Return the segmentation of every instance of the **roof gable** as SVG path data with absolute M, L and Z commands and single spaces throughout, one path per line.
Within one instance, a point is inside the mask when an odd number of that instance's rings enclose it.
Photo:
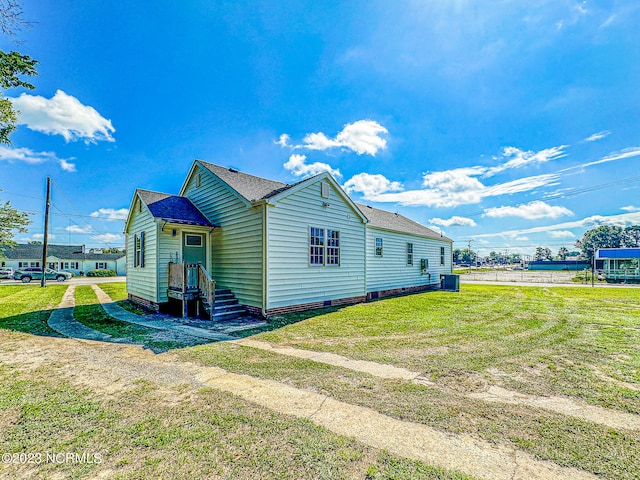
M 367 218 L 353 201 L 344 191 L 335 179 L 328 172 L 324 172 L 311 177 L 310 177 L 291 185 L 277 191 L 265 198 L 270 203 L 275 203 L 288 196 L 293 194 L 318 182 L 328 182 L 339 196 L 353 211 L 361 219 L 363 223 L 367 223 Z
M 284 189 L 289 188 L 289 185 L 279 182 L 247 174 L 231 168 L 224 167 L 199 160 L 196 160 L 197 163 L 220 179 L 247 202 L 252 203 L 269 197 Z
M 176 223 L 201 226 L 212 226 L 208 219 L 198 210 L 188 198 L 156 192 L 144 190 L 137 190 L 137 194 L 147 207 L 154 218 L 158 218 L 171 223 Z

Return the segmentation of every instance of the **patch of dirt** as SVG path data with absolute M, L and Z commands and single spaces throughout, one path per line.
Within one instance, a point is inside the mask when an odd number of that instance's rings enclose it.
M 441 389 L 465 394 L 472 392 L 480 392 L 488 390 L 488 384 L 485 378 L 480 374 L 476 372 L 468 372 L 456 370 L 450 370 L 442 375 L 438 375 L 436 379 L 436 383 Z

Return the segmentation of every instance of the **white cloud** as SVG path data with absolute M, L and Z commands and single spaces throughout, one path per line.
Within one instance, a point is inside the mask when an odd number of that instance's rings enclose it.
M 289 161 L 284 164 L 284 167 L 296 176 L 306 177 L 315 175 L 326 171 L 335 177 L 341 177 L 341 173 L 338 169 L 334 169 L 329 165 L 325 163 L 317 162 L 308 165 L 306 162 L 307 157 L 305 155 L 293 154 L 289 157 Z
M 293 145 L 289 144 L 290 137 L 286 134 L 282 134 L 276 143 L 284 147 L 290 147 L 298 149 L 304 149 L 324 151 L 333 148 L 343 148 L 353 151 L 359 155 L 366 154 L 375 156 L 377 152 L 386 148 L 387 140 L 380 135 L 388 133 L 387 129 L 378 123 L 372 120 L 360 120 L 346 125 L 345 125 L 342 131 L 337 134 L 334 138 L 330 138 L 325 134 L 321 132 L 307 134 L 303 140 L 303 144 L 297 145 Z
M 127 208 L 116 209 L 108 208 L 101 208 L 89 214 L 91 217 L 100 218 L 104 218 L 109 221 L 115 221 L 126 220 L 129 212 Z
M 0 145 L 0 160 L 4 160 L 10 163 L 17 162 L 23 162 L 29 164 L 40 164 L 51 160 L 60 161 L 53 152 L 36 152 L 28 148 L 16 148 L 3 145 Z
M 67 231 L 73 233 L 87 234 L 92 232 L 93 228 L 90 226 L 85 226 L 81 227 L 77 225 L 71 225 L 67 227 L 66 226 L 65 231 Z
M 469 167 L 425 174 L 423 178 L 425 189 L 404 191 L 396 193 L 384 193 L 377 195 L 370 195 L 367 199 L 371 201 L 400 203 L 401 205 L 412 206 L 452 207 L 461 205 L 480 203 L 483 198 L 530 191 L 543 186 L 552 185 L 560 178 L 554 174 L 547 174 L 523 178 L 491 186 L 484 185 L 476 176 L 481 175 L 483 171 L 482 167 Z
M 51 99 L 47 99 L 41 96 L 35 96 L 24 93 L 16 98 L 10 98 L 15 108 L 20 111 L 18 123 L 26 125 L 30 129 L 51 135 L 56 134 L 62 135 L 67 142 L 82 139 L 87 143 L 94 143 L 98 141 L 114 141 L 112 134 L 115 130 L 111 122 L 100 115 L 93 107 L 84 105 L 76 98 L 59 89 Z
M 363 194 L 364 198 L 381 194 L 387 192 L 399 191 L 402 190 L 402 185 L 398 182 L 388 180 L 386 177 L 380 174 L 375 174 L 362 173 L 355 175 L 344 184 L 345 190 L 349 193 L 357 192 Z
M 281 146 L 282 147 L 289 147 L 291 146 L 289 142 L 290 138 L 291 137 L 287 134 L 284 134 L 280 135 L 279 140 L 275 141 L 274 143 Z
M 564 207 L 553 206 L 541 201 L 533 201 L 527 204 L 516 206 L 509 206 L 490 208 L 485 210 L 483 216 L 494 218 L 513 217 L 519 217 L 527 219 L 557 218 L 564 215 L 573 215 L 572 212 Z
M 610 135 L 612 132 L 608 130 L 605 130 L 595 133 L 584 139 L 584 141 L 589 142 L 593 142 L 604 138 Z
M 640 156 L 640 147 L 632 147 L 623 150 L 619 152 L 615 152 L 608 155 L 596 161 L 586 163 L 574 168 L 582 168 L 609 162 Z
M 550 231 L 549 234 L 552 238 L 560 239 L 567 238 L 575 238 L 575 237 L 574 233 L 568 230 L 560 230 L 556 231 Z
M 449 219 L 433 218 L 428 221 L 432 224 L 441 225 L 446 227 L 457 226 L 466 226 L 473 227 L 477 225 L 475 221 L 469 218 L 457 216 L 453 216 Z
M 77 172 L 76 165 L 77 164 L 69 162 L 61 158 L 58 162 L 60 166 L 64 171 L 71 172 Z
M 35 233 L 29 237 L 24 237 L 20 238 L 20 241 L 23 242 L 39 241 L 42 242 L 44 238 L 44 234 L 39 233 Z M 57 235 L 53 234 L 48 234 L 48 240 L 49 242 L 55 239 Z
M 446 234 L 444 230 L 438 226 L 434 225 L 429 225 L 429 228 L 439 234 L 443 236 L 447 235 Z
M 633 206 L 629 205 L 629 206 L 622 207 L 621 210 L 629 212 L 640 212 L 640 207 Z
M 530 191 L 543 186 L 551 186 L 557 184 L 559 176 L 555 174 L 543 174 L 535 176 L 526 177 L 488 187 L 483 193 L 484 197 L 504 195 L 507 194 L 521 193 L 526 191 Z
M 603 225 L 611 225 L 626 226 L 640 224 L 640 212 L 629 213 L 610 216 L 604 216 L 596 215 L 572 222 L 565 222 L 558 224 L 546 226 L 535 227 L 527 229 L 517 230 L 512 230 L 494 233 L 472 235 L 473 238 L 485 238 L 527 234 L 534 233 L 549 232 L 559 230 L 565 230 L 577 228 L 591 228 Z
M 537 152 L 529 151 L 524 151 L 515 147 L 504 147 L 501 157 L 493 157 L 496 159 L 504 159 L 508 160 L 497 166 L 487 169 L 485 176 L 489 177 L 508 169 L 519 168 L 532 164 L 536 164 L 544 163 L 567 156 L 564 151 L 569 145 L 561 145 L 559 146 L 541 150 Z
M 117 242 L 124 242 L 124 238 L 122 234 L 104 233 L 106 234 L 101 234 L 92 236 L 91 238 L 100 242 L 107 244 L 107 245 L 116 243 Z
M 514 240 L 519 241 L 528 241 L 529 239 L 528 237 L 524 236 L 516 236 L 514 239 Z

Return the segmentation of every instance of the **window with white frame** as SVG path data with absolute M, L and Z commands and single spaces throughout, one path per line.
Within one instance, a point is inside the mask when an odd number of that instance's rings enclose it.
M 324 265 L 325 251 L 325 233 L 324 229 L 313 227 L 309 227 L 309 261 L 310 265 Z
M 319 228 L 315 227 L 309 227 L 309 264 L 313 266 L 340 266 L 340 231 L 336 230 Z
M 409 266 L 413 265 L 413 243 L 409 242 L 408 242 L 406 246 L 406 249 L 407 257 L 406 261 Z
M 440 265 L 445 265 L 445 247 L 440 247 Z
M 327 229 L 327 244 L 326 265 L 340 265 L 340 231 Z
M 18 262 L 18 268 L 36 267 L 40 267 L 40 262 Z
M 145 267 L 145 231 L 139 233 L 134 235 L 134 267 Z
M 75 270 L 79 269 L 79 266 L 78 262 L 63 262 L 62 265 L 62 269 L 75 269 Z
M 380 257 L 384 256 L 383 255 L 383 239 L 379 237 L 378 237 L 376 238 L 375 239 L 375 256 Z
M 96 269 L 107 269 L 107 262 L 96 262 Z

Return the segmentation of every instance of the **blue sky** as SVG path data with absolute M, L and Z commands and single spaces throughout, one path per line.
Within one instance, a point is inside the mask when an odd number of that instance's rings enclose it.
M 123 247 L 123 219 L 136 187 L 176 194 L 195 157 L 288 183 L 329 169 L 356 201 L 403 214 L 426 225 L 441 229 L 462 249 L 471 238 L 473 250 L 532 253 L 536 246 L 569 247 L 588 229 L 601 224 L 640 225 L 640 4 L 635 1 L 396 1 L 305 2 L 171 1 L 139 2 L 88 2 L 64 0 L 23 0 L 25 18 L 35 24 L 18 36 L 21 46 L 2 38 L 1 50 L 16 49 L 40 61 L 35 91 L 7 91 L 22 116 L 11 146 L 0 147 L 0 197 L 34 216 L 29 234 L 17 234 L 17 240 L 42 239 L 45 178 L 53 177 L 52 243 Z

